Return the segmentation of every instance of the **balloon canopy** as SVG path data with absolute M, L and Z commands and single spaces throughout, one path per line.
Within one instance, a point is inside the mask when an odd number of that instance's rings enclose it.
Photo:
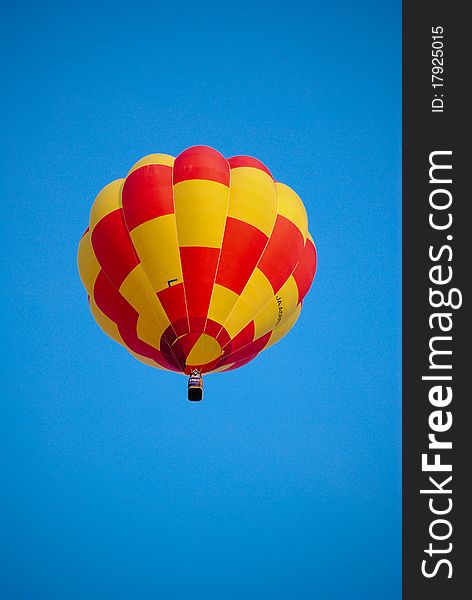
M 202 373 L 232 370 L 246 364 L 285 335 L 297 321 L 304 298 L 312 283 L 316 267 L 316 249 L 308 230 L 307 215 L 302 201 L 290 187 L 274 180 L 269 170 L 258 160 L 243 155 L 227 159 L 210 147 L 195 145 L 174 158 L 165 154 L 150 154 L 136 163 L 125 178 L 112 181 L 98 194 L 91 209 L 89 226 L 81 238 L 78 251 L 79 273 L 88 294 L 91 313 L 106 334 L 125 347 L 135 357 L 150 366 L 188 374 L 196 368 Z

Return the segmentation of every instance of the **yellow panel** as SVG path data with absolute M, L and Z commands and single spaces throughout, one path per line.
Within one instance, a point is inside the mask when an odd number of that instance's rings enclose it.
M 208 316 L 208 318 L 223 325 L 227 319 L 239 296 L 234 292 L 225 287 L 215 283 L 213 290 Z
M 289 332 L 296 322 L 297 321 L 301 311 L 301 304 L 299 304 L 295 310 L 286 321 L 274 330 L 265 348 L 267 348 L 273 345 Z
M 240 167 L 231 170 L 231 180 L 229 210 L 228 216 L 236 218 L 255 226 L 269 237 L 271 234 L 277 214 L 278 200 L 275 184 L 272 178 L 264 172 L 258 169 L 250 167 Z
M 154 218 L 143 223 L 131 231 L 130 235 L 135 249 L 140 259 L 143 263 L 150 257 L 159 255 L 161 259 L 161 264 L 159 270 L 165 267 L 167 261 L 168 255 L 174 253 L 178 256 L 178 247 L 176 231 L 175 217 L 172 213 Z
M 119 289 L 120 294 L 124 297 L 132 307 L 139 312 L 144 305 L 148 302 L 150 297 L 154 296 L 154 291 L 150 285 L 146 275 L 140 263 L 126 276 Z
M 156 326 L 159 326 L 163 333 L 167 329 L 170 324 L 170 322 L 167 314 L 164 310 L 161 303 L 155 294 L 150 301 L 151 310 L 152 310 L 155 316 L 156 322 L 157 320 Z M 148 305 L 146 305 L 140 310 L 148 310 Z
M 94 284 L 101 268 L 95 256 L 91 243 L 90 230 L 80 240 L 78 251 L 78 258 L 77 256 L 79 273 L 83 284 L 89 295 L 92 296 Z
M 178 283 L 182 283 L 182 277 L 173 277 L 172 272 L 166 270 L 162 270 L 155 273 L 149 277 L 149 281 L 154 290 L 157 292 L 161 291 L 169 286 L 169 281 L 173 279 L 172 286 Z M 152 264 L 150 268 L 151 271 Z
M 278 210 L 279 214 L 287 218 L 297 226 L 305 239 L 308 231 L 308 224 L 306 211 L 302 201 L 296 193 L 288 186 L 282 183 L 277 182 L 276 185 L 279 201 L 279 206 Z
M 121 192 L 124 181 L 124 179 L 119 179 L 110 183 L 101 190 L 97 196 L 92 206 L 90 216 L 90 222 L 89 224 L 91 232 L 98 222 L 105 216 L 118 208 L 121 208 Z
M 271 300 L 255 317 L 255 339 L 276 328 L 281 327 L 284 322 L 290 317 L 297 305 L 298 301 L 298 289 L 294 279 L 291 275 L 279 291 Z
M 171 214 L 155 218 L 140 225 L 130 233 L 131 238 L 144 270 L 155 292 L 167 287 L 169 279 L 177 279 L 177 284 L 183 281 L 175 220 L 175 216 Z
M 223 236 L 228 206 L 229 190 L 227 186 L 217 182 L 205 180 L 190 180 L 180 182 L 174 185 L 174 199 L 178 238 L 180 246 L 198 246 L 220 248 Z
M 262 271 L 258 268 L 256 268 L 249 279 L 247 284 L 240 297 L 240 300 L 247 301 L 251 307 L 251 316 L 250 321 L 262 309 L 273 296 L 273 289 L 269 281 Z
M 143 269 L 141 264 L 138 264 L 127 276 L 119 288 L 120 293 L 137 312 L 140 312 L 141 310 L 147 303 L 155 298 L 155 293 Z
M 192 366 L 205 364 L 218 358 L 222 353 L 221 347 L 214 338 L 206 334 L 202 334 L 192 348 L 186 360 L 186 365 Z
M 263 273 L 257 268 L 256 268 L 235 305 L 229 317 L 224 325 L 229 334 L 232 338 L 244 328 L 255 316 L 273 297 L 273 290 L 269 281 Z
M 174 161 L 174 157 L 166 154 L 157 153 L 148 155 L 142 158 L 137 162 L 133 165 L 128 174 L 128 175 L 135 170 L 143 166 L 152 164 L 165 165 L 173 167 Z
M 137 334 L 140 339 L 157 349 L 160 349 L 160 342 L 161 336 L 169 322 L 161 306 L 161 312 L 160 319 L 156 314 L 156 308 L 153 302 L 148 302 L 142 309 L 139 315 L 137 325 Z
M 247 298 L 243 299 L 240 297 L 224 326 L 231 338 L 233 338 L 252 320 L 254 311 L 250 303 Z
M 118 329 L 117 325 L 104 314 L 98 307 L 95 303 L 92 297 L 90 299 L 90 309 L 93 316 L 95 320 L 102 330 L 110 337 L 121 345 L 126 346 L 122 339 Z
M 152 328 L 161 335 L 170 324 L 168 317 L 162 306 L 151 285 L 145 276 L 139 264 L 127 277 L 120 288 L 120 293 L 138 313 L 146 313 L 150 319 L 153 318 Z M 142 278 L 142 285 L 137 287 L 133 286 L 139 278 L 139 273 Z

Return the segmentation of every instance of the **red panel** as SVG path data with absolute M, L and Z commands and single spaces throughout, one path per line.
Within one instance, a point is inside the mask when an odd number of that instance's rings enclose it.
M 206 317 L 201 316 L 197 317 L 192 315 L 189 319 L 190 327 L 191 331 L 200 332 L 200 333 L 204 331 L 205 327 L 206 319 Z
M 179 345 L 174 343 L 181 334 L 176 334 L 175 330 L 184 329 L 184 327 L 179 327 L 174 323 L 169 326 L 161 336 L 160 347 L 163 353 L 171 360 L 176 360 L 179 365 L 181 371 L 183 371 L 185 367 L 185 356 Z M 188 333 L 188 322 L 185 318 L 185 329 Z
M 203 332 L 203 330 L 208 312 L 216 271 L 220 250 L 217 248 L 195 247 L 180 247 L 180 253 L 187 304 L 187 311 L 189 318 L 190 326 L 190 330 Z
M 178 336 L 173 328 L 173 324 L 172 324 L 167 327 L 167 328 L 163 333 L 161 337 L 161 346 L 163 340 L 170 345 L 172 345 L 177 338 Z
M 181 370 L 189 374 L 192 368 L 198 368 L 203 372 L 212 370 L 216 366 L 220 359 L 220 357 L 206 364 L 199 364 L 187 365 L 187 358 L 195 344 L 202 334 L 200 331 L 191 332 L 179 337 L 176 336 L 173 330 L 169 327 L 163 336 L 167 338 L 161 340 L 161 351 L 172 360 L 177 360 Z M 172 352 L 167 340 L 172 340 Z
M 156 361 L 160 365 L 172 370 L 181 370 L 176 360 L 172 357 L 167 357 L 161 352 L 138 338 L 136 329 L 138 317 L 138 313 L 133 308 L 111 283 L 103 271 L 100 271 L 95 283 L 94 290 L 94 299 L 97 305 L 103 313 L 117 325 L 120 334 L 123 340 L 129 349 L 141 355 Z
M 187 358 L 195 345 L 202 334 L 200 331 L 194 331 L 178 338 L 173 345 L 172 348 L 182 365 L 182 369 L 188 374 L 190 374 L 191 369 L 190 367 L 201 369 L 205 364 L 197 364 L 187 365 Z
M 82 233 L 81 239 L 86 235 L 89 230 L 89 227 L 87 227 L 83 234 Z
M 177 337 L 184 335 L 189 332 L 189 324 L 187 315 L 185 313 L 185 317 L 182 318 L 172 322 L 172 327 Z
M 187 311 L 186 307 L 183 282 L 178 284 L 173 285 L 157 293 L 157 295 L 172 325 L 175 332 L 178 336 L 189 332 L 188 328 Z
M 298 290 L 298 302 L 302 301 L 306 295 L 313 281 L 316 270 L 317 260 L 316 248 L 311 241 L 307 238 L 304 250 L 297 266 L 293 273 L 293 276 L 296 282 Z
M 138 263 L 124 220 L 122 210 L 118 209 L 104 216 L 98 223 L 91 234 L 91 242 L 95 255 L 103 270 L 115 286 L 119 288 L 121 284 L 129 273 L 135 268 Z
M 268 168 L 260 161 L 252 157 L 246 156 L 235 156 L 228 159 L 228 162 L 231 168 L 232 169 L 240 167 L 251 167 L 256 168 L 263 171 L 269 175 L 273 179 L 272 175 Z
M 201 372 L 203 375 L 203 373 L 207 373 L 211 371 L 219 366 L 220 359 L 218 356 L 218 358 L 203 365 L 197 366 Z M 190 367 L 189 370 L 191 370 Z
M 178 338 L 174 343 L 173 347 L 179 346 L 183 353 L 185 357 L 187 357 L 199 338 L 203 335 L 199 332 L 191 332 L 187 334 Z
M 176 329 L 176 323 L 179 323 L 179 321 L 171 323 L 166 329 L 163 333 L 161 337 L 161 341 L 164 340 L 170 347 L 180 335 L 185 335 L 188 331 L 188 322 L 185 317 L 185 331 L 182 333 L 178 333 Z
M 181 372 L 182 369 L 173 355 L 168 356 L 139 339 L 136 334 L 118 327 L 124 341 L 130 350 L 145 357 L 153 360 L 161 366 L 174 371 Z
M 270 337 L 272 332 L 268 332 L 268 333 L 254 341 L 249 343 L 237 350 L 228 355 L 221 361 L 221 365 L 229 364 L 235 362 L 241 361 L 249 358 L 260 352 L 264 348 L 268 341 Z
M 173 180 L 174 184 L 178 183 L 182 181 L 197 179 L 209 180 L 219 182 L 229 186 L 230 178 L 230 170 L 227 160 L 217 151 L 207 146 L 194 146 L 184 151 L 175 159 L 173 173 Z
M 178 324 L 174 323 L 166 329 L 162 336 L 161 343 L 161 348 L 164 353 L 171 358 L 175 358 L 180 366 L 180 371 L 185 371 L 187 357 L 198 339 L 201 335 L 201 333 L 197 331 L 188 334 L 188 324 L 186 320 L 187 330 L 185 334 L 178 333 L 176 336 L 175 329 L 180 330 Z
M 232 341 L 225 328 L 218 323 L 210 319 L 206 319 L 205 332 L 212 337 L 217 338 L 219 343 L 221 347 L 225 346 Z
M 132 172 L 126 179 L 122 191 L 122 204 L 127 227 L 129 231 L 141 224 L 154 218 L 174 212 L 172 180 L 172 167 L 165 165 L 145 165 Z
M 266 246 L 268 239 L 266 235 L 257 228 L 243 221 L 229 217 L 227 218 L 216 282 L 240 295 L 257 264 Z
M 185 358 L 183 355 L 179 355 L 177 351 L 179 349 L 172 349 L 170 344 L 162 337 L 160 344 L 161 351 L 166 359 L 170 362 L 178 366 L 178 370 L 182 372 L 184 369 L 185 362 Z
M 138 318 L 138 313 L 117 290 L 112 284 L 102 269 L 98 275 L 94 285 L 93 296 L 96 304 L 105 315 L 119 326 L 136 331 L 136 326 Z
M 275 293 L 281 288 L 293 271 L 299 260 L 304 248 L 304 240 L 300 231 L 291 221 L 279 214 L 268 244 L 259 264 L 258 268 L 263 272 L 270 282 Z
M 217 340 L 224 349 L 226 356 L 233 352 L 245 346 L 253 341 L 255 330 L 254 321 L 252 321 L 246 326 L 232 339 L 230 344 L 223 344 L 220 335 L 218 336 Z

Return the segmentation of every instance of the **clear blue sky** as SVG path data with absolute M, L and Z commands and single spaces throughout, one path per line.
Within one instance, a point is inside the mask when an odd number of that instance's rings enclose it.
M 400 598 L 401 495 L 400 445 L 401 153 L 401 2 L 358 1 L 310 2 L 150 3 L 13 3 L 4 7 L 1 39 L 3 68 L 1 182 L 3 345 L 2 367 L 5 371 L 0 434 L 4 464 L 2 478 L 0 596 L 8 600 L 172 599 L 223 600 L 387 600 Z M 240 371 L 207 378 L 205 401 L 197 405 L 187 402 L 185 378 L 144 367 L 102 333 L 91 318 L 76 266 L 76 249 L 97 191 L 112 179 L 123 176 L 137 159 L 153 151 L 176 154 L 192 144 L 209 144 L 227 156 L 246 153 L 262 160 L 277 178 L 293 187 L 305 202 L 319 254 L 319 269 L 299 322 L 287 338 Z

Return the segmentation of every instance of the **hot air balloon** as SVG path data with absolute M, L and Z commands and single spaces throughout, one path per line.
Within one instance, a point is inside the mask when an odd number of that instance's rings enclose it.
M 253 157 L 237 156 L 228 159 L 208 146 L 193 146 L 175 157 L 165 154 L 151 154 L 138 161 L 125 178 L 114 180 L 101 190 L 91 208 L 89 226 L 81 238 L 78 250 L 78 266 L 93 317 L 106 334 L 125 347 L 134 357 L 150 366 L 189 375 L 188 398 L 194 400 L 202 399 L 202 375 L 240 368 L 284 336 L 298 319 L 304 298 L 312 284 L 316 267 L 316 248 L 308 230 L 307 215 L 302 201 L 290 187 L 276 181 L 263 163 Z

